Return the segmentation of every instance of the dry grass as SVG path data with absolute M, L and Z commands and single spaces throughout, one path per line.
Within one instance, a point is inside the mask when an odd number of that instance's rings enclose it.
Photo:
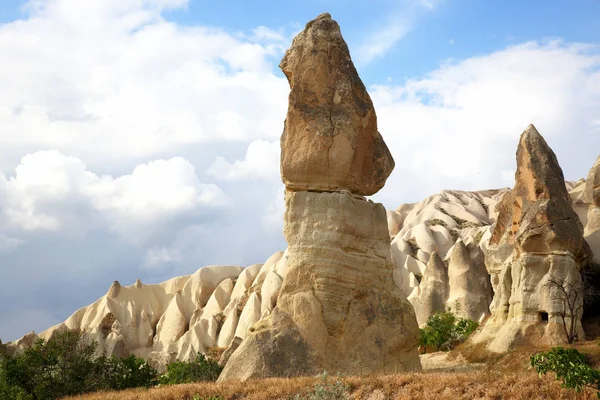
M 418 400 L 423 399 L 447 400 L 464 399 L 597 399 L 595 391 L 589 390 L 578 394 L 572 390 L 561 388 L 560 382 L 555 380 L 552 374 L 540 378 L 529 365 L 529 355 L 544 349 L 536 348 L 522 349 L 502 355 L 485 353 L 483 346 L 466 343 L 447 355 L 448 360 L 459 359 L 467 360 L 471 363 L 485 363 L 484 368 L 458 372 L 437 371 L 388 375 L 356 376 L 338 378 L 329 376 L 328 381 L 333 382 L 337 379 L 341 379 L 349 389 L 350 398 L 371 400 L 394 399 Z M 322 379 L 315 377 L 286 378 L 253 380 L 244 383 L 232 382 L 223 384 L 209 383 L 202 383 L 162 387 L 145 390 L 138 389 L 119 392 L 102 392 L 76 398 L 88 400 L 182 400 L 207 399 L 213 396 L 229 400 L 237 399 L 262 400 L 291 399 L 295 395 L 310 392 Z M 587 357 L 592 366 L 600 368 L 600 347 L 597 342 L 589 341 L 580 343 L 574 346 Z
M 222 347 L 214 346 L 215 347 L 210 347 L 205 350 L 206 357 L 218 362 L 223 354 L 227 348 L 226 347 Z
M 469 373 L 418 373 L 383 376 L 370 376 L 341 378 L 350 388 L 350 399 L 368 399 L 376 391 L 386 399 L 434 399 L 438 400 L 475 399 L 596 399 L 596 393 L 589 391 L 579 394 L 570 390 L 562 389 L 559 382 L 548 376 L 540 378 L 532 371 L 521 370 L 508 373 L 490 370 L 482 370 Z M 120 392 L 98 393 L 80 397 L 87 400 L 191 400 L 196 396 L 207 398 L 211 396 L 220 396 L 225 399 L 271 400 L 280 399 L 288 399 L 299 393 L 305 393 L 311 390 L 315 383 L 319 382 L 319 378 L 295 378 L 291 379 L 270 379 L 221 384 L 207 383 L 190 384 L 144 390 L 132 390 Z

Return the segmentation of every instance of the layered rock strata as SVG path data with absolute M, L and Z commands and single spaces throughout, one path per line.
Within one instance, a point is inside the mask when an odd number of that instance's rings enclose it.
M 572 206 L 561 169 L 554 153 L 534 127 L 530 125 L 521 136 L 517 152 L 517 170 L 515 176 L 515 187 L 503 197 L 497 208 L 498 215 L 486 254 L 487 267 L 491 275 L 495 294 L 491 307 L 492 315 L 475 341 L 488 341 L 489 350 L 500 352 L 521 344 L 552 344 L 565 342 L 563 322 L 575 325 L 576 331 L 583 335 L 580 322 L 581 314 L 571 315 L 560 299 L 560 289 L 550 282 L 558 282 L 568 290 L 578 290 L 581 284 L 580 270 L 581 264 L 590 258 L 591 253 L 583 238 L 583 227 Z M 583 303 L 580 295 L 575 308 L 579 309 Z
M 417 352 L 418 328 L 413 308 L 394 284 L 389 235 L 385 208 L 362 197 L 380 190 L 393 168 L 394 162 L 377 129 L 375 112 L 368 94 L 355 69 L 337 23 L 327 13 L 308 23 L 294 41 L 280 65 L 290 83 L 289 109 L 282 139 L 281 172 L 286 188 L 286 205 L 284 232 L 288 245 L 288 265 L 276 306 L 268 316 L 252 327 L 251 332 L 229 359 L 220 380 L 299 375 L 325 370 L 346 373 L 389 372 L 421 369 Z

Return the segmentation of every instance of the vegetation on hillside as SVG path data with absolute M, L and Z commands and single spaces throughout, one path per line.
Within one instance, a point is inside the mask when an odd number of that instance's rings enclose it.
M 176 362 L 168 366 L 168 373 L 162 376 L 144 360 L 132 355 L 125 358 L 101 356 L 97 356 L 97 343 L 87 341 L 80 333 L 68 330 L 56 334 L 48 341 L 40 339 L 30 348 L 19 354 L 10 357 L 5 351 L 0 353 L 0 400 L 39 400 L 54 399 L 103 390 L 122 390 L 132 388 L 148 388 L 159 384 L 175 384 L 202 381 L 215 381 L 222 369 L 215 361 L 205 359 L 203 355 L 199 355 L 197 359 L 191 362 Z
M 223 368 L 216 361 L 206 358 L 204 354 L 198 353 L 196 360 L 192 362 L 179 362 L 179 361 L 172 363 L 167 366 L 167 372 L 158 379 L 160 384 L 176 384 L 197 382 L 204 381 L 216 381 Z
M 557 380 L 562 381 L 562 386 L 580 392 L 587 387 L 598 390 L 597 395 L 600 399 L 600 371 L 593 369 L 587 362 L 584 355 L 575 349 L 571 348 L 555 347 L 548 351 L 535 354 L 531 356 L 531 364 L 535 369 L 537 373 L 541 376 L 549 372 L 554 372 Z
M 473 332 L 478 328 L 478 322 L 463 318 L 458 318 L 450 311 L 439 312 L 429 317 L 425 326 L 420 331 L 420 346 L 426 349 L 429 346 L 435 346 L 438 350 L 450 350 L 457 344 L 463 341 Z

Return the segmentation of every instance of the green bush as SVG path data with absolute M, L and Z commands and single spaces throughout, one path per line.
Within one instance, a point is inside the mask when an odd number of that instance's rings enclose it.
M 575 391 L 579 392 L 587 386 L 596 390 L 600 390 L 600 372 L 594 369 L 588 365 L 583 354 L 572 348 L 567 349 L 560 347 L 555 347 L 548 351 L 532 355 L 530 359 L 532 366 L 540 376 L 550 372 L 555 372 L 557 380 L 562 380 L 562 387 L 574 389 Z M 600 399 L 600 391 L 596 394 Z
M 167 366 L 167 373 L 159 378 L 159 383 L 164 385 L 187 383 L 202 381 L 216 381 L 223 368 L 216 361 L 206 358 L 203 354 L 198 353 L 196 360 L 189 362 L 176 362 L 172 363 Z
M 469 319 L 457 318 L 451 311 L 439 312 L 429 317 L 424 329 L 420 329 L 420 346 L 426 347 L 429 346 L 435 346 L 438 351 L 443 349 L 446 350 L 451 348 L 455 344 L 465 340 L 471 333 L 477 329 L 478 323 Z
M 93 357 L 95 350 L 95 344 L 85 344 L 78 332 L 66 331 L 56 335 L 53 339 L 47 342 L 42 339 L 37 340 L 32 347 L 13 357 L 4 356 L 2 364 L 2 376 L 5 386 L 16 388 L 29 395 L 34 399 L 55 399 L 63 396 L 79 394 L 96 389 L 97 379 Z
M 54 399 L 100 390 L 117 390 L 135 387 L 148 387 L 154 384 L 158 373 L 142 359 L 132 356 L 122 359 L 115 357 L 96 357 L 96 342 L 88 342 L 77 332 L 68 330 L 57 334 L 47 342 L 42 339 L 37 340 L 32 347 L 12 357 L 5 354 L 0 354 L 0 398 L 8 400 L 37 400 Z
M 147 388 L 157 384 L 157 371 L 144 360 L 133 355 L 128 356 L 130 357 L 122 358 L 117 357 L 103 358 L 98 359 L 98 364 L 103 366 L 104 377 L 103 380 L 105 388 L 113 390 L 122 390 L 130 388 L 144 387 Z

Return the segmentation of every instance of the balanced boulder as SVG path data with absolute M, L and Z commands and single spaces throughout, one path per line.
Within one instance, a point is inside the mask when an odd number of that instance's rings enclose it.
M 372 195 L 382 188 L 394 167 L 394 161 L 377 128 L 377 120 L 373 104 L 352 62 L 348 47 L 341 34 L 339 26 L 326 12 L 308 23 L 303 31 L 295 37 L 291 47 L 286 53 L 280 65 L 290 84 L 289 106 L 281 142 L 281 174 L 286 187 L 293 190 L 332 191 L 346 189 L 359 195 Z
M 393 168 L 394 162 L 376 127 L 376 116 L 370 99 L 353 65 L 338 24 L 326 13 L 311 21 L 296 38 L 280 64 L 290 83 L 289 109 L 282 139 L 281 175 L 286 187 L 286 209 L 284 221 L 284 234 L 288 243 L 286 272 L 275 308 L 254 325 L 238 349 L 232 354 L 219 379 L 224 380 L 312 374 L 323 370 L 355 374 L 417 370 L 421 368 L 417 348 L 419 332 L 413 308 L 394 283 L 386 208 L 363 198 L 380 190 Z

